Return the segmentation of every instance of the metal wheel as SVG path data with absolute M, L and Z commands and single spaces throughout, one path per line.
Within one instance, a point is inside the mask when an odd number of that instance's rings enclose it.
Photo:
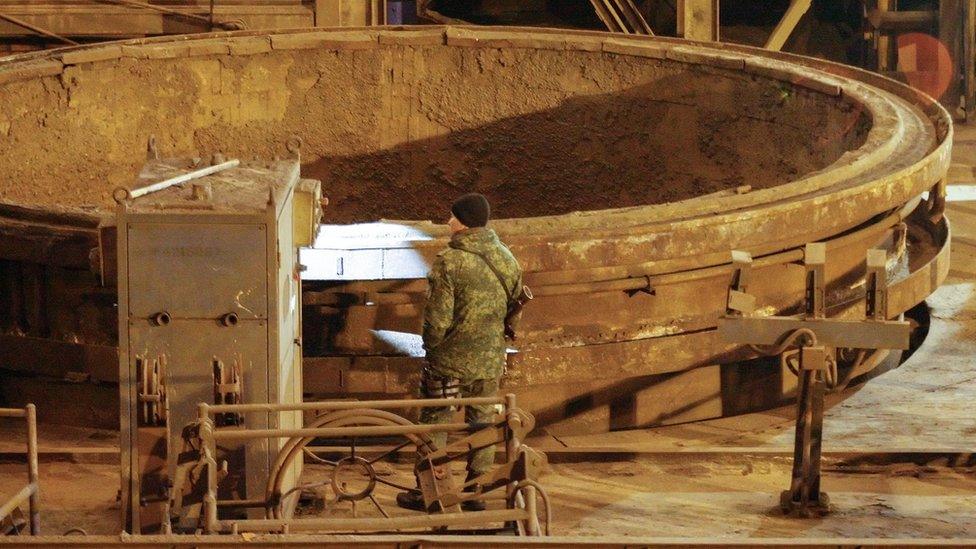
M 327 491 L 325 514 L 375 515 L 389 518 L 396 507 L 395 498 L 398 492 L 414 489 L 413 467 L 400 468 L 399 474 L 383 462 L 406 449 L 425 454 L 434 448 L 429 434 L 423 433 L 381 437 L 370 436 L 348 437 L 336 440 L 327 453 L 317 455 L 306 448 L 314 439 L 310 437 L 289 439 L 278 453 L 266 488 L 267 514 L 270 518 L 289 518 L 292 499 L 299 497 L 301 490 L 319 488 Z M 340 411 L 320 416 L 307 428 L 340 427 L 412 425 L 406 418 L 383 410 L 364 409 Z M 308 454 L 318 470 L 303 472 L 303 477 L 316 476 L 316 480 L 308 481 L 298 480 L 294 487 L 285 490 L 284 486 L 293 462 Z

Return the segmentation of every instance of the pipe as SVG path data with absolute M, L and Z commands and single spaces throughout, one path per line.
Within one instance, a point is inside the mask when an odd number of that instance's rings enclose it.
M 40 535 L 40 517 L 39 484 L 38 448 L 37 433 L 36 410 L 35 404 L 28 404 L 25 408 L 27 424 L 27 435 L 28 471 L 29 485 L 34 487 L 30 494 L 29 503 L 29 522 L 31 535 L 36 536 Z
M 240 164 L 240 160 L 234 159 L 225 162 L 190 172 L 143 187 L 134 190 L 118 189 L 113 194 L 118 202 L 121 196 L 116 194 L 125 191 L 126 195 L 124 198 L 133 199 L 183 183 L 236 167 Z
M 930 29 L 937 25 L 939 21 L 939 12 L 936 10 L 920 10 L 918 11 L 884 11 L 869 15 L 868 20 L 876 29 L 887 32 L 900 32 L 921 31 Z
M 526 519 L 526 512 L 522 509 L 508 509 L 462 513 L 445 513 L 399 516 L 385 518 L 299 519 L 295 520 L 277 519 L 258 519 L 234 521 L 217 521 L 215 525 L 219 531 L 227 532 L 236 527 L 238 532 L 262 532 L 287 529 L 294 532 L 303 531 L 353 531 L 398 530 L 410 528 L 429 528 L 447 526 L 477 526 L 489 523 L 507 522 Z
M 8 517 L 11 513 L 22 505 L 26 501 L 32 497 L 37 488 L 36 484 L 28 484 L 9 500 L 0 507 L 0 521 Z
M 378 426 L 360 426 L 329 428 L 271 429 L 213 431 L 213 441 L 232 440 L 244 440 L 266 438 L 296 438 L 319 437 L 346 437 L 400 435 L 437 432 L 444 432 L 471 431 L 473 427 L 466 423 L 451 423 L 445 424 L 426 425 L 422 424 L 408 425 Z
M 553 513 L 552 508 L 548 494 L 539 482 L 531 479 L 524 479 L 517 484 L 516 489 L 519 491 L 531 488 L 537 491 L 542 500 L 545 507 L 545 511 L 546 521 L 543 535 L 547 536 L 551 535 L 551 526 Z M 529 511 L 531 516 L 535 511 Z M 528 506 L 526 508 L 528 512 Z
M 289 411 L 313 411 L 363 409 L 406 408 L 501 404 L 506 403 L 502 397 L 472 397 L 470 398 L 435 399 L 411 399 L 368 401 L 306 402 L 287 404 L 245 404 L 205 405 L 209 414 L 226 413 L 270 412 Z

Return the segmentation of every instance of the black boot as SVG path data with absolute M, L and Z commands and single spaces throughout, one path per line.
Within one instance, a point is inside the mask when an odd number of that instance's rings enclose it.
M 486 504 L 483 499 L 476 499 L 466 500 L 461 503 L 462 510 L 468 512 L 485 511 L 487 508 Z M 475 493 L 480 492 L 481 486 L 478 484 L 473 484 L 464 488 L 463 493 Z M 469 471 L 465 480 L 465 484 L 478 477 L 481 474 Z
M 396 502 L 399 507 L 417 511 L 426 511 L 423 495 L 420 490 L 412 489 L 411 490 L 398 493 L 396 497 Z

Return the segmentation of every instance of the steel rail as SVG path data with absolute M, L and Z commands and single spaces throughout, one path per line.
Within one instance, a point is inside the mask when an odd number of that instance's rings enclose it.
M 168 8 L 161 6 L 135 0 L 89 0 L 95 3 L 110 3 L 135 8 L 141 8 L 159 12 L 177 17 L 182 17 L 202 23 L 206 23 L 211 31 L 215 25 L 226 30 L 241 30 L 238 24 L 222 22 L 212 20 L 212 17 L 203 16 Z M 210 12 L 212 16 L 213 7 L 211 4 Z
M 489 523 L 499 523 L 524 520 L 529 516 L 525 509 L 507 509 L 461 513 L 440 513 L 380 518 L 293 519 L 280 519 L 220 520 L 215 525 L 217 530 L 224 532 L 267 532 L 271 531 L 304 532 L 327 530 L 331 533 L 363 531 L 393 531 L 416 528 L 422 529 L 450 526 L 477 526 Z
M 2 505 L 0 505 L 0 522 L 1 522 L 22 505 L 30 500 L 37 491 L 37 484 L 31 483 L 21 488 L 21 490 L 10 499 Z
M 16 509 L 28 502 L 28 519 L 29 529 L 32 536 L 40 535 L 39 467 L 36 419 L 36 409 L 33 404 L 29 404 L 22 409 L 0 408 L 0 417 L 21 417 L 26 419 L 26 455 L 28 482 L 15 496 L 0 506 L 0 521 L 4 520 Z
M 362 409 L 387 409 L 425 407 L 441 407 L 447 404 L 458 406 L 494 404 L 505 404 L 504 396 L 496 397 L 474 397 L 450 399 L 448 403 L 443 399 L 427 399 L 359 401 L 331 401 L 273 404 L 225 404 L 217 405 L 201 404 L 201 410 L 211 414 L 224 413 L 270 412 L 291 411 L 316 411 Z
M 361 426 L 322 428 L 270 429 L 236 430 L 215 430 L 212 436 L 215 441 L 228 440 L 246 440 L 268 438 L 290 438 L 331 437 L 336 438 L 399 435 L 439 432 L 471 432 L 480 426 L 466 423 L 447 423 L 444 424 L 420 425 Z
M 733 269 L 729 254 L 725 252 L 714 264 L 682 269 L 681 262 L 689 265 L 702 260 L 701 256 L 661 262 L 657 261 L 628 265 L 604 266 L 594 268 L 552 271 L 536 271 L 525 273 L 524 277 L 536 296 L 570 295 L 606 291 L 623 291 L 641 289 L 649 284 L 654 287 L 679 284 L 691 281 L 726 275 Z M 890 230 L 910 215 L 922 201 L 921 194 L 879 219 L 870 221 L 858 227 L 822 240 L 830 250 L 861 240 L 868 240 Z M 803 246 L 754 256 L 754 268 L 799 261 L 803 259 Z M 341 283 L 316 293 L 352 293 L 346 289 L 368 291 L 371 285 L 381 287 L 389 283 L 385 281 L 357 281 L 349 283 Z M 423 294 L 426 290 L 426 279 L 418 279 L 407 282 L 397 280 L 397 292 L 377 291 L 379 295 L 390 296 L 401 294 Z M 573 279 L 571 283 L 557 281 L 565 279 Z
M 486 535 L 482 532 L 476 535 L 409 533 L 373 535 L 317 535 L 308 533 L 280 534 L 254 537 L 222 534 L 120 536 L 116 535 L 62 536 L 45 536 L 16 541 L 18 545 L 65 549 L 119 547 L 138 547 L 148 549 L 207 549 L 217 547 L 264 549 L 299 547 L 303 548 L 400 549 L 406 548 L 447 549 L 497 547 L 507 549 L 565 549 L 579 547 L 589 547 L 605 549 L 664 548 L 702 548 L 733 547 L 745 549 L 755 547 L 783 549 L 876 549 L 897 548 L 934 549 L 976 546 L 976 537 L 943 538 L 893 538 L 791 537 L 768 538 L 760 537 L 706 537 L 624 536 L 616 535 L 582 536 L 525 537 Z
M 43 28 L 32 24 L 13 16 L 6 14 L 0 13 L 0 18 L 11 23 L 46 37 L 52 38 L 71 45 L 79 45 L 79 43 L 70 39 Z

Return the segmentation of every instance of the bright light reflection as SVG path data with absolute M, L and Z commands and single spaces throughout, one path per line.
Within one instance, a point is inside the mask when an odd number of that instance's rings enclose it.
M 412 357 L 425 357 L 425 352 L 421 335 L 391 330 L 373 329 L 371 331 L 376 338 L 392 348 L 396 353 Z
M 947 188 L 947 202 L 953 202 L 976 201 L 976 185 L 949 185 Z
M 946 202 L 963 202 L 976 201 L 976 185 L 948 185 L 946 189 Z M 928 200 L 928 191 L 922 193 L 923 199 Z
M 432 236 L 417 227 L 389 222 L 377 222 L 348 225 L 322 225 L 312 248 L 305 248 L 300 251 L 300 262 L 306 267 L 302 275 L 302 280 L 376 280 L 425 278 L 429 269 L 429 263 L 413 248 L 416 242 L 432 240 Z

